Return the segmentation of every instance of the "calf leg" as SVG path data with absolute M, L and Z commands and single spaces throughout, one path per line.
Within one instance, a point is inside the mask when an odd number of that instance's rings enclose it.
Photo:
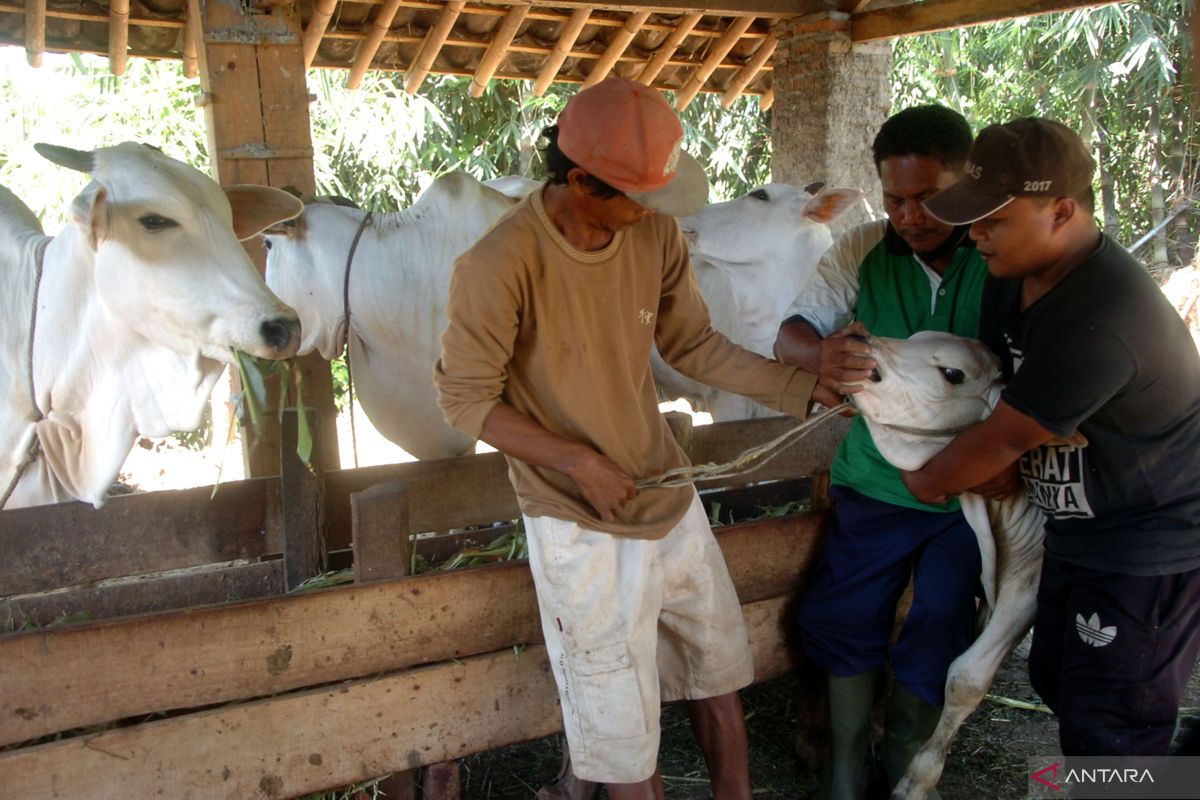
M 1034 569 L 1031 574 L 1015 576 L 1001 584 L 996 611 L 978 639 L 951 664 L 947 679 L 945 704 L 936 729 L 910 763 L 905 775 L 892 791 L 892 800 L 923 800 L 940 779 L 948 749 L 956 733 L 966 719 L 978 706 L 1003 662 L 1027 632 L 1033 619 L 1036 602 L 1034 587 L 1038 573 Z

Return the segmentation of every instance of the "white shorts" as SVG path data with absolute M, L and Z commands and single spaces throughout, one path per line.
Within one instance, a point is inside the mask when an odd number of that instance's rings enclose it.
M 531 569 L 535 583 L 546 645 L 560 694 L 566 735 L 576 776 L 593 782 L 632 783 L 650 778 L 657 764 L 660 704 L 665 701 L 714 697 L 738 690 L 753 681 L 753 663 L 739 601 L 698 495 L 680 522 L 663 539 L 653 540 L 615 536 L 552 517 L 525 517 Z

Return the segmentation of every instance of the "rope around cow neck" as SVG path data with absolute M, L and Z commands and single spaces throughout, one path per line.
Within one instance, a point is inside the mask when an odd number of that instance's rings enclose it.
M 769 442 L 747 449 L 731 461 L 721 464 L 708 464 L 675 468 L 658 475 L 636 481 L 635 488 L 639 490 L 651 488 L 668 488 L 685 486 L 699 480 L 742 476 L 760 468 L 778 456 L 780 452 L 829 419 L 852 407 L 852 403 L 844 402 L 804 421 Z M 753 464 L 761 458 L 761 463 Z
M 28 381 L 31 407 L 30 423 L 33 427 L 45 417 L 38 404 L 34 381 L 34 369 L 33 356 L 41 278 L 43 273 L 44 256 L 50 239 L 46 238 L 39 242 L 36 249 L 34 284 L 27 350 Z M 23 473 L 36 459 L 40 453 L 40 440 L 35 430 L 27 449 L 0 499 L 0 510 L 4 507 L 14 491 Z
M 345 336 L 346 363 L 347 370 L 348 400 L 352 441 L 352 451 L 355 463 L 355 467 L 359 467 L 358 460 L 355 414 L 354 409 L 354 384 L 351 366 L 350 345 L 350 328 L 351 314 L 349 296 L 351 268 L 358 244 L 363 233 L 373 218 L 373 212 L 368 211 L 356 230 L 349 249 L 344 270 L 343 291 L 343 314 L 340 333 Z

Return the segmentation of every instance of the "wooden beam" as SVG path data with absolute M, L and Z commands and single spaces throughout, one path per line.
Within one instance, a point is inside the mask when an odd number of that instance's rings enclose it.
M 54 732 L 170 708 L 187 708 L 256 697 L 541 641 L 541 631 L 531 575 L 524 561 L 292 595 L 286 597 L 0 636 L 0 664 L 4 665 L 4 692 L 0 694 L 0 745 L 23 741 Z M 715 533 L 743 604 L 794 590 L 816 559 L 828 516 L 808 514 L 719 528 Z
M 669 61 L 685 38 L 692 33 L 697 24 L 704 16 L 702 12 L 693 12 L 686 14 L 654 53 L 638 76 L 637 80 L 647 85 L 652 85 L 654 80 Z
M 760 70 L 768 61 L 776 49 L 778 42 L 776 38 L 772 37 L 763 42 L 745 66 L 731 80 L 722 97 L 721 103 L 723 108 L 729 109 L 741 94 L 747 85 L 757 77 Z
M 431 70 L 441 49 L 449 35 L 465 3 L 461 0 L 448 0 L 433 28 L 430 29 L 423 44 L 406 73 L 404 88 L 409 95 L 414 95 Z
M 46 0 L 26 0 L 24 27 L 24 35 L 27 63 L 31 66 L 37 68 L 41 66 L 45 47 L 46 8 Z
M 649 16 L 649 11 L 638 11 L 629 15 L 623 27 L 615 33 L 601 57 L 593 67 L 581 88 L 585 89 L 598 83 L 608 77 L 618 60 L 624 53 L 643 24 Z
M 324 482 L 317 476 L 322 475 L 320 448 L 314 446 L 310 456 L 311 464 L 306 464 L 297 453 L 298 425 L 302 414 L 308 417 L 308 425 L 313 434 L 313 441 L 319 441 L 319 427 L 315 408 L 284 408 L 281 462 L 281 499 L 283 510 L 283 554 L 286 591 L 293 591 L 305 581 L 325 572 L 327 563 L 325 524 Z
M 704 62 L 692 75 L 675 96 L 675 106 L 678 111 L 684 111 L 695 96 L 704 86 L 709 78 L 744 33 L 754 21 L 754 17 L 738 17 L 733 20 L 720 39 L 713 45 Z
M 410 573 L 410 529 L 407 491 L 403 483 L 389 481 L 351 495 L 353 535 L 353 570 L 355 583 L 360 583 L 404 577 Z
M 126 68 L 127 56 L 129 21 L 129 0 L 110 0 L 108 16 L 109 20 L 108 29 L 109 67 L 111 73 L 119 76 L 124 74 Z
M 312 690 L 125 727 L 0 753 L 0 785 L 11 798 L 56 797 L 65 800 L 115 800 L 155 796 L 167 785 L 198 797 L 294 797 L 396 771 L 446 761 L 556 732 L 562 727 L 558 695 L 543 645 L 530 645 Z M 743 606 L 758 681 L 779 676 L 790 667 L 782 632 L 786 596 Z M 386 713 L 386 709 L 402 709 L 404 713 Z
M 572 49 L 580 33 L 588 21 L 592 10 L 590 6 L 583 6 L 575 9 L 568 20 L 563 23 L 558 39 L 536 78 L 533 91 L 535 96 L 542 96 L 554 80 L 562 64 Z
M 316 0 L 307 26 L 304 31 L 302 42 L 305 68 L 311 67 L 314 58 L 336 7 L 338 0 Z
M 773 88 L 768 90 L 759 97 L 759 107 L 762 112 L 767 112 L 772 106 L 775 98 Z
M 530 6 L 525 3 L 517 3 L 512 6 L 503 21 L 493 35 L 492 40 L 477 66 L 469 88 L 470 96 L 477 98 L 481 96 L 503 58 L 529 12 Z
M 863 42 L 929 33 L 936 31 L 970 26 L 1015 18 L 1111 4 L 1120 0 L 926 0 L 920 2 L 854 14 L 851 19 L 851 39 L 855 42 Z
M 193 79 L 199 75 L 199 61 L 198 48 L 203 46 L 203 37 L 199 4 L 200 0 L 187 0 L 183 46 L 182 50 L 183 60 L 183 73 L 186 78 Z
M 347 81 L 347 86 L 353 90 L 358 88 L 384 38 L 390 30 L 391 23 L 400 7 L 400 0 L 389 0 L 382 8 L 378 9 L 372 21 L 369 34 L 359 45 Z M 313 53 L 317 52 L 314 47 Z
M 535 0 L 534 4 L 560 8 L 574 8 L 583 5 L 626 12 L 647 11 L 653 14 L 666 14 L 695 11 L 703 8 L 705 14 L 722 17 L 743 16 L 782 19 L 829 9 L 826 0 L 714 0 L 708 3 L 698 4 L 693 0 L 654 0 L 648 3 L 640 3 L 635 0 L 604 0 L 598 3 L 585 3 L 580 0 Z

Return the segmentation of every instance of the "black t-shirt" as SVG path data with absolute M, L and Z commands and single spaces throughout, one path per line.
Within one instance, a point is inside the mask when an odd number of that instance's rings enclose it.
M 1015 371 L 1001 398 L 1060 437 L 1080 433 L 1088 441 L 1083 447 L 1055 442 L 1031 451 L 1021 458 L 1021 473 L 1031 499 L 1048 513 L 1046 550 L 1064 560 L 1100 570 L 1133 575 L 1171 574 L 1200 567 L 1200 357 L 1184 322 L 1143 267 L 1120 246 L 1103 236 L 1097 250 L 1045 295 L 1022 313 L 1017 282 L 1002 288 L 1001 308 L 1007 321 L 1005 332 Z

